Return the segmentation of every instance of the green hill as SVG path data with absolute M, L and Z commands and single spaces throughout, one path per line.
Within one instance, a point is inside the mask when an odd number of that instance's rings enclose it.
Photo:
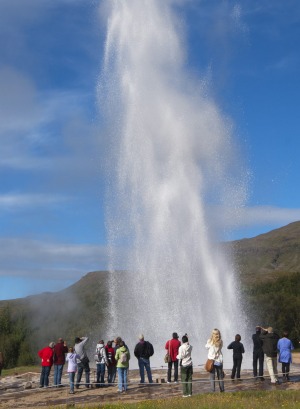
M 235 261 L 236 268 L 240 275 L 241 281 L 247 284 L 253 284 L 259 282 L 273 281 L 283 276 L 300 272 L 300 222 L 298 221 L 288 225 L 250 239 L 245 239 L 226 243 L 225 247 L 231 252 Z

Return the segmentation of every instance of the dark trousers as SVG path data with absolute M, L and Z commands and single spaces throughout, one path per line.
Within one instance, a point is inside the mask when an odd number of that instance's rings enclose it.
M 40 378 L 40 386 L 43 387 L 48 387 L 49 385 L 49 377 L 51 369 L 51 366 L 42 366 Z
M 233 358 L 233 366 L 231 375 L 231 379 L 234 379 L 236 374 L 237 379 L 241 378 L 240 377 L 241 366 L 242 362 L 242 358 Z
M 171 376 L 172 366 L 174 363 L 174 382 L 177 382 L 178 380 L 178 360 L 177 360 L 173 362 L 168 362 L 168 366 L 167 381 L 170 382 L 171 382 Z
M 191 396 L 192 394 L 192 381 L 193 367 L 191 364 L 190 366 L 186 366 L 188 367 L 181 366 L 181 379 L 183 391 L 183 395 L 186 396 Z
M 96 366 L 96 372 L 97 378 L 96 383 L 97 383 L 96 387 L 104 387 L 105 379 L 104 381 L 105 375 L 105 363 L 97 363 Z
M 86 387 L 89 387 L 90 383 L 90 368 L 88 362 L 86 365 L 80 364 L 78 364 L 78 369 L 76 383 L 76 388 L 78 388 L 81 381 L 82 376 L 83 372 L 84 371 L 85 371 Z
M 214 365 L 213 370 L 210 374 L 210 377 L 211 391 L 215 392 L 215 374 L 217 375 L 219 386 L 220 391 L 223 392 L 224 392 L 224 382 L 223 377 L 224 379 L 223 369 L 223 365 Z
M 289 379 L 290 363 L 283 363 L 282 361 L 282 373 L 284 378 L 285 376 L 288 381 Z
M 109 367 L 108 365 L 107 372 L 107 381 L 109 385 L 114 383 L 115 382 L 116 374 L 116 366 L 114 365 L 110 365 Z
M 264 367 L 264 356 L 263 351 L 255 351 L 254 349 L 253 354 L 253 373 L 254 377 L 260 376 L 258 377 L 263 377 Z M 257 363 L 259 363 L 259 371 L 257 376 L 257 374 Z

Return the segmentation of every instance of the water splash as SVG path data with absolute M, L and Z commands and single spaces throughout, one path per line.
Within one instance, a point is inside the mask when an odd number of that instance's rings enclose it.
M 223 117 L 215 103 L 209 96 L 209 84 L 205 77 L 196 82 L 190 78 L 186 66 L 182 27 L 174 10 L 175 1 L 147 0 L 116 0 L 107 2 L 108 22 L 103 73 L 99 87 L 101 101 L 105 104 L 109 121 L 111 151 L 109 167 L 108 217 L 107 222 L 111 252 L 111 272 L 122 266 L 128 273 L 113 273 L 111 280 L 109 334 L 122 336 L 134 344 L 140 331 L 163 351 L 165 342 L 175 330 L 181 335 L 187 332 L 193 345 L 199 344 L 199 356 L 205 356 L 203 345 L 213 328 L 218 327 L 230 343 L 238 328 L 242 333 L 240 316 L 239 293 L 233 268 L 213 241 L 212 221 L 208 216 L 212 205 L 222 206 L 227 197 L 240 199 L 239 189 L 231 183 L 229 173 L 234 157 L 230 123 Z

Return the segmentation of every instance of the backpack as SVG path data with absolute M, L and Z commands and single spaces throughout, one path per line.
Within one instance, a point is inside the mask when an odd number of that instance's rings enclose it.
M 97 347 L 96 354 L 94 356 L 95 361 L 100 362 L 102 361 L 103 355 L 102 353 L 103 347 L 102 347 L 98 349 Z
M 113 356 L 111 351 L 106 350 L 107 359 L 110 366 L 111 365 L 113 364 Z
M 127 363 L 128 358 L 127 357 L 127 349 L 126 351 L 122 351 L 120 355 L 120 363 L 124 364 Z

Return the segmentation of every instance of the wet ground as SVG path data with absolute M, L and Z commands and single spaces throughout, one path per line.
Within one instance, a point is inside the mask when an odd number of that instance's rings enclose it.
M 87 405 L 93 403 L 101 404 L 120 401 L 125 402 L 129 402 L 156 399 L 162 399 L 182 396 L 182 387 L 180 384 L 166 383 L 166 369 L 156 369 L 152 371 L 154 382 L 152 385 L 147 384 L 139 385 L 139 375 L 137 370 L 133 370 L 129 371 L 129 385 L 127 393 L 118 394 L 116 386 L 100 388 L 95 388 L 94 385 L 88 389 L 83 386 L 76 390 L 75 395 L 69 395 L 69 389 L 68 378 L 65 373 L 62 380 L 65 386 L 60 388 L 39 388 L 39 373 L 30 373 L 1 378 L 0 383 L 0 408 L 14 408 L 18 409 L 25 408 L 40 408 L 61 405 L 68 407 L 73 407 L 77 404 Z M 291 382 L 284 382 L 280 378 L 280 384 L 276 386 L 270 384 L 270 380 L 265 372 L 265 381 L 257 381 L 253 379 L 251 371 L 242 371 L 242 381 L 232 381 L 230 378 L 230 370 L 225 370 L 225 392 L 241 391 L 246 390 L 289 390 L 300 389 L 300 364 L 293 364 L 291 367 Z M 210 392 L 210 385 L 207 372 L 195 368 L 193 378 L 193 394 L 207 393 Z M 91 381 L 95 380 L 95 371 L 92 372 Z M 218 384 L 216 384 L 216 393 L 218 393 Z M 53 380 L 50 375 L 50 385 Z

